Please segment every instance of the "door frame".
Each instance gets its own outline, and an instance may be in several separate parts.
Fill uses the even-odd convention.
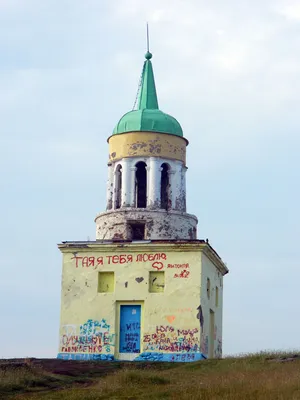
[[[143,352],[143,348],[144,314],[144,300],[137,300],[133,301],[116,301],[116,319],[115,324],[116,328],[115,335],[115,358],[120,360],[124,359],[125,360],[132,360],[137,357]],[[140,324],[140,353],[120,353],[120,328],[121,306],[124,305],[138,305],[141,307]]]

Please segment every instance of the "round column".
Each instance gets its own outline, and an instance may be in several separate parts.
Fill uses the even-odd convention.
[[[160,208],[161,204],[161,196],[160,192],[161,184],[161,166],[162,160],[154,157],[149,157],[149,166],[147,169],[147,174],[148,178],[147,181],[148,187],[147,194],[148,192],[147,199],[147,207],[152,208]]]
[[[106,204],[106,209],[108,210],[112,209],[113,205],[113,166],[111,162],[109,163],[108,164],[108,174],[107,185]]]
[[[171,202],[171,209],[175,209],[176,193],[176,171],[175,169],[171,169],[168,171],[169,177],[169,181],[170,187],[169,194]]]
[[[136,172],[137,168],[135,166],[131,166],[130,169],[131,189],[132,188],[131,192],[130,201],[130,207],[136,207],[136,190],[135,185],[136,187]]]
[[[179,211],[182,211],[182,194],[183,190],[182,185],[182,163],[174,161],[176,162],[173,165],[173,169],[171,170],[172,178],[172,185],[171,183],[172,189],[172,209]]]
[[[121,207],[130,207],[131,203],[132,193],[132,189],[131,168],[131,162],[130,160],[126,158],[122,160],[122,189],[121,193],[122,203]]]
[[[121,174],[122,174],[122,168],[118,169],[120,170],[116,169],[114,172],[113,177],[113,189],[114,187],[113,194],[113,209],[117,209],[121,207],[121,198],[118,198],[120,188],[119,185],[120,179],[119,179]],[[118,165],[121,165],[119,162]],[[122,175],[121,177],[122,180]]]
[[[187,168],[186,166],[182,166],[182,211],[186,212],[186,176]]]

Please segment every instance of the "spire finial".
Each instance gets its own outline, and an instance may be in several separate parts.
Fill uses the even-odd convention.
[[[152,58],[152,55],[149,50],[149,32],[148,21],[147,24],[147,54],[146,52],[145,57],[148,61],[149,60]]]
[[[148,21],[146,25],[147,25],[147,52],[149,52],[149,28]]]
[[[149,50],[149,33],[148,22],[147,25],[147,52],[145,55],[146,60],[144,62],[140,85],[138,95],[138,110],[149,109],[158,109],[158,104],[155,84],[153,70],[151,61],[152,55]]]

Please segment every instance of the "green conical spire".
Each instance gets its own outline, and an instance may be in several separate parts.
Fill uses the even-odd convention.
[[[152,55],[148,50],[145,56],[146,60],[144,63],[141,81],[141,85],[138,102],[138,110],[149,109],[158,109],[158,102],[157,97],[154,77],[152,65],[151,61]]]
[[[141,80],[141,84],[138,96],[137,108],[123,115],[113,130],[113,135],[122,134],[129,132],[143,132],[164,133],[183,137],[182,129],[178,121],[171,116],[159,110],[155,84],[153,70],[151,61],[152,55],[148,50],[145,56],[146,60],[144,62]]]

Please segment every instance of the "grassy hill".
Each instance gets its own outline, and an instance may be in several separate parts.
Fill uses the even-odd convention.
[[[58,399],[79,400],[116,399],[218,399],[226,400],[231,399],[253,400],[300,399],[300,354],[266,353],[261,353],[249,356],[234,358],[227,358],[220,360],[209,360],[186,364],[174,363],[141,363],[97,362],[66,361],[53,359],[24,359],[0,360],[0,399],[41,399],[54,400]]]

